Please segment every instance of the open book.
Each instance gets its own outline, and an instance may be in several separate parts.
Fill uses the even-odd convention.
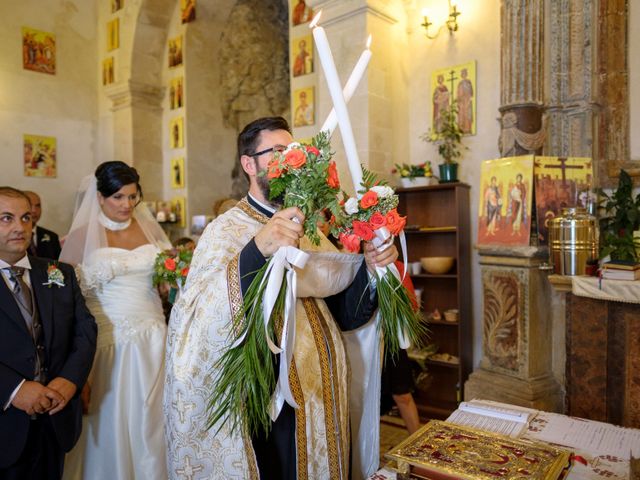
[[[460,403],[459,408],[450,415],[447,421],[458,425],[467,426],[512,437],[517,438],[526,430],[529,421],[537,415],[539,411],[531,409],[509,405],[507,408],[504,404],[483,400],[471,400],[473,401]]]

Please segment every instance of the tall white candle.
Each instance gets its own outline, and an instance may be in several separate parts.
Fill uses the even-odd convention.
[[[363,51],[356,64],[343,90],[343,94],[346,104],[351,99],[365,72],[372,55],[370,48],[371,40],[371,35],[369,35],[365,50]],[[337,116],[333,108],[322,126],[321,131],[326,131],[329,137],[331,137],[337,125]]]
[[[337,71],[334,62],[326,34],[323,28],[316,26],[320,16],[321,12],[319,12],[309,26],[313,29],[314,40],[325,75],[329,90],[335,109],[348,162],[348,166],[356,194],[362,187],[362,169],[359,159],[348,112]]]

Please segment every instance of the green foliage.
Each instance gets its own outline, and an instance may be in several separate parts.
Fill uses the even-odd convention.
[[[385,350],[391,354],[392,358],[398,354],[400,347],[398,336],[398,331],[404,331],[414,348],[420,349],[428,336],[428,330],[419,311],[414,310],[408,291],[391,271],[387,271],[377,282],[378,303],[380,311],[380,322],[377,327],[382,329],[384,341]]]
[[[599,208],[607,216],[602,216],[599,221],[600,227],[600,259],[610,255],[613,260],[639,261],[636,249],[640,244],[633,236],[634,231],[640,229],[640,193],[633,198],[633,184],[631,178],[625,170],[620,171],[618,188],[609,195],[600,188],[598,192],[602,198],[599,204]]]
[[[260,288],[269,264],[265,264],[256,274],[245,295],[242,309],[234,319],[233,333],[238,333],[235,338],[240,338],[244,335],[244,339],[237,347],[228,349],[213,366],[214,384],[213,393],[209,400],[207,426],[208,430],[218,424],[218,431],[226,422],[231,422],[231,430],[236,431],[246,423],[250,435],[270,431],[271,421],[269,415],[269,408],[271,397],[276,385],[273,357],[266,340],[267,333],[273,341],[275,329],[274,325],[275,319],[281,319],[284,311],[284,299],[287,283],[285,277],[267,327],[268,333],[264,331],[262,298],[264,294]]]
[[[461,149],[466,147],[462,147],[462,139],[463,133],[459,126],[457,121],[458,109],[457,103],[453,101],[449,108],[442,111],[442,122],[441,127],[437,132],[432,128],[420,137],[424,141],[438,146],[438,152],[447,164],[456,163],[456,160],[461,157]]]

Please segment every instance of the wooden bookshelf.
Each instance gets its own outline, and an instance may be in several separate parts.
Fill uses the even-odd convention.
[[[426,389],[417,388],[414,396],[421,416],[425,418],[445,418],[456,408],[463,396],[463,388],[472,367],[472,332],[471,285],[471,239],[469,209],[469,186],[462,183],[452,183],[425,187],[403,188],[397,189],[400,199],[399,212],[407,216],[406,236],[409,262],[419,261],[421,257],[434,256],[450,256],[456,259],[451,271],[438,275],[429,274],[423,270],[420,274],[411,276],[415,288],[423,288],[422,305],[425,318],[437,308],[443,316],[442,320],[434,320],[429,323],[430,336],[428,342],[438,344],[438,353],[447,353],[459,357],[459,364],[427,359],[425,363],[426,370],[431,378]],[[444,310],[458,308],[458,322],[444,321]],[[415,362],[414,368],[421,369]]]

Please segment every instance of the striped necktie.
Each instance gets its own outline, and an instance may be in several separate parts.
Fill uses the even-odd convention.
[[[8,269],[10,278],[13,284],[13,292],[17,300],[28,314],[32,317],[33,315],[33,307],[31,291],[24,281],[23,277],[25,270],[25,268],[13,266]]]

